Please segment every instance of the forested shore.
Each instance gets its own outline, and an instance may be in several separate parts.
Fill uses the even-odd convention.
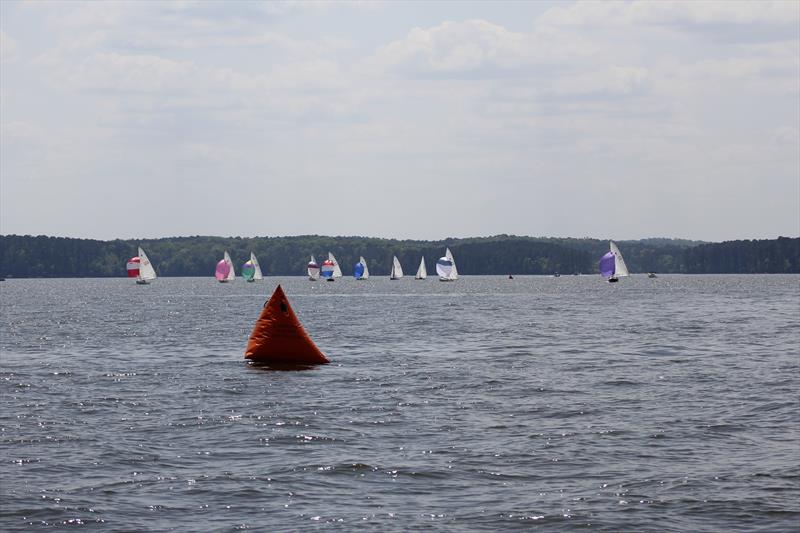
[[[451,249],[462,275],[514,274],[533,275],[597,273],[597,260],[608,250],[608,240],[589,238],[549,238],[502,235],[476,238],[454,238],[437,241],[401,240],[361,237],[339,237],[312,235],[283,237],[256,237],[252,238],[203,236],[107,241],[58,237],[6,235],[0,237],[0,277],[124,277],[126,260],[137,254],[137,245],[144,248],[160,276],[213,276],[215,265],[227,249],[238,271],[252,250],[257,256],[265,275],[304,275],[307,262],[312,254],[319,260],[326,258],[329,251],[334,253],[346,276],[362,255],[374,275],[388,275],[393,255],[397,256],[407,271],[412,272],[423,255],[430,271],[447,246]],[[800,273],[800,238],[780,237],[766,240],[741,240],[713,243],[675,239],[646,239],[617,242],[632,273],[650,272],[699,274],[714,273]]]

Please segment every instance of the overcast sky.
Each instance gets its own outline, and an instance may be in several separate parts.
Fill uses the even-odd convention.
[[[423,239],[509,234],[630,239],[656,236],[719,240],[800,235],[800,2],[355,2],[22,2],[0,1],[0,232],[110,239],[187,235],[268,236],[316,233]]]

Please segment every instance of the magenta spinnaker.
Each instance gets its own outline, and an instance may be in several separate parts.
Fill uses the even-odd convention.
[[[230,272],[230,265],[223,259],[217,263],[215,272],[215,276],[217,280],[225,280]]]

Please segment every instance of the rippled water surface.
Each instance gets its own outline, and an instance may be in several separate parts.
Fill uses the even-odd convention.
[[[375,279],[311,283],[302,278],[270,278],[259,283],[218,284],[211,279],[168,278],[140,287],[126,279],[10,280],[0,283],[2,364],[0,377],[0,529],[6,531],[72,525],[81,529],[210,531],[255,530],[502,531],[517,529],[631,531],[796,531],[800,515],[800,414],[800,276],[664,276],[652,280],[638,275],[611,286],[596,277],[464,277],[456,282]],[[334,363],[302,371],[275,371],[250,366],[242,360],[246,341],[263,304],[279,281],[312,338]]]

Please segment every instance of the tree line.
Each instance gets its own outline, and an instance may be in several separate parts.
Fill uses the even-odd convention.
[[[258,258],[265,275],[303,275],[312,253],[320,264],[330,251],[334,253],[344,273],[349,274],[360,255],[366,259],[373,275],[388,275],[393,255],[397,256],[408,275],[415,272],[422,256],[430,273],[435,272],[435,262],[449,246],[461,274],[531,274],[535,275],[597,273],[597,260],[608,250],[608,241],[589,238],[542,238],[505,235],[475,238],[450,238],[438,241],[400,240],[353,236],[337,237],[314,235],[251,238],[199,236],[152,239],[106,241],[58,237],[6,235],[0,237],[0,277],[118,277],[126,275],[125,266],[128,259],[137,254],[137,246],[144,247],[159,276],[212,276],[216,264],[227,250],[233,258],[237,273],[252,251]],[[767,240],[742,240],[713,243],[673,239],[647,239],[632,241],[617,241],[631,272],[688,273],[800,273],[800,238],[779,237]]]

